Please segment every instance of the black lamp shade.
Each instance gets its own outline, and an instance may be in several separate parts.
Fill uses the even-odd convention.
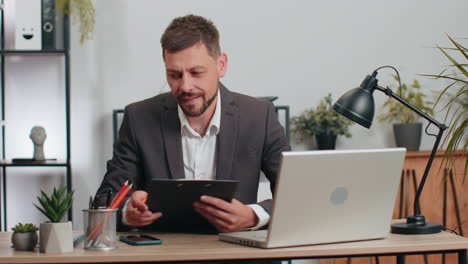
[[[374,99],[372,94],[373,90],[364,89],[360,87],[352,89],[339,98],[332,108],[336,112],[361,125],[367,128],[370,128],[374,115],[375,106]]]

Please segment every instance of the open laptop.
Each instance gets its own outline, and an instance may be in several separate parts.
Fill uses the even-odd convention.
[[[402,148],[392,148],[390,149],[356,150],[338,150],[291,152],[283,152],[274,198],[273,210],[268,230],[225,233],[219,234],[219,240],[257,247],[270,248],[364,240],[383,238],[389,234],[394,206],[406,149]]]

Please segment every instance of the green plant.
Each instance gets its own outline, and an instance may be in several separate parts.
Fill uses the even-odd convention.
[[[41,207],[35,204],[33,205],[41,212],[53,223],[57,223],[61,221],[64,216],[71,207],[73,200],[73,195],[74,191],[70,192],[71,193],[67,192],[66,186],[63,185],[58,188],[54,188],[52,195],[49,197],[45,192],[41,190],[41,196],[36,197],[40,203]]]
[[[453,167],[454,160],[454,152],[461,149],[465,153],[468,145],[468,136],[466,135],[468,128],[468,49],[463,46],[449,36],[448,37],[453,47],[443,47],[437,46],[437,49],[452,63],[438,75],[424,75],[440,80],[445,80],[449,82],[447,86],[441,91],[433,107],[442,105],[442,108],[445,112],[445,121],[449,127],[442,143],[446,148],[442,164],[446,167]],[[464,174],[465,176],[468,168],[468,158],[465,154],[465,167]],[[454,57],[458,54],[459,57]]]
[[[343,135],[350,138],[349,126],[353,123],[351,121],[332,110],[332,96],[330,92],[326,97],[323,98],[315,109],[306,109],[301,115],[292,118],[291,122],[292,124],[292,132],[298,135],[298,143],[299,143],[306,139],[315,135],[329,134],[330,135]]]
[[[56,10],[57,15],[62,16],[65,14],[71,16],[73,24],[80,23],[80,31],[81,35],[80,39],[80,43],[83,44],[85,40],[91,40],[93,37],[94,28],[95,24],[95,9],[91,0],[56,0]]]
[[[35,232],[39,230],[39,228],[35,225],[31,223],[23,224],[24,223],[19,223],[14,227],[11,229],[15,232],[22,233]]]
[[[388,110],[378,116],[377,121],[382,122],[407,123],[413,123],[421,117],[418,114],[393,98],[388,98],[382,107]],[[401,84],[401,92],[399,86],[396,90],[395,93],[411,104],[417,108],[430,115],[433,116],[433,110],[431,106],[432,102],[426,100],[426,95],[421,91],[421,87],[419,81],[415,79],[411,85],[407,85],[404,83]],[[398,82],[400,81],[398,76],[394,75],[394,79]]]

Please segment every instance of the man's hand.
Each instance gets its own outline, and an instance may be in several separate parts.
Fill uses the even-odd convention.
[[[136,226],[143,226],[151,224],[162,216],[161,212],[152,213],[149,209],[145,202],[148,196],[148,193],[144,191],[135,191],[131,196],[129,201],[127,205],[126,218],[129,225]]]
[[[218,198],[207,196],[202,196],[200,199],[201,202],[194,202],[194,210],[197,212],[209,221],[220,232],[232,232],[257,225],[259,220],[252,208],[235,199],[233,199],[230,203]]]

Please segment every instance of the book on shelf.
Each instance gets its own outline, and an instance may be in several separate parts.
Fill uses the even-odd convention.
[[[56,29],[56,25],[55,4],[55,0],[42,0],[42,50],[51,50],[56,49],[55,40]]]

